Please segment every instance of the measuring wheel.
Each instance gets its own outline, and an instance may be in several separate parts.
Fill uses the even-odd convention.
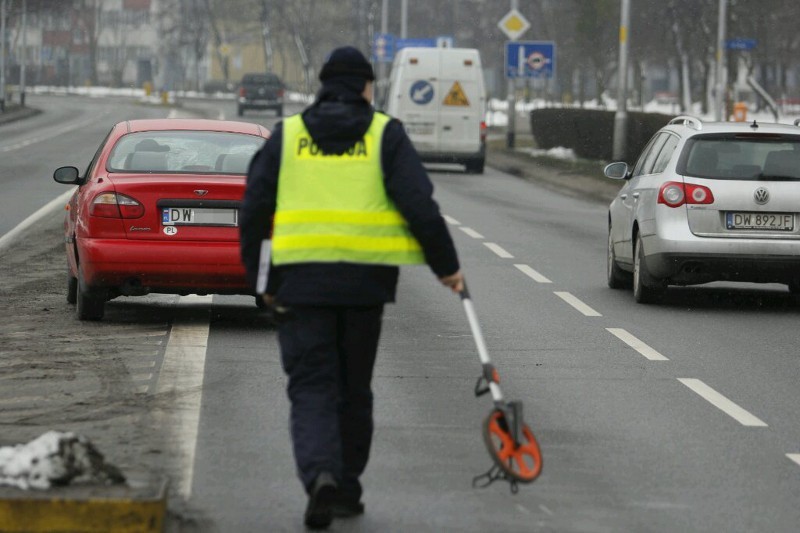
[[[540,475],[542,468],[542,459],[539,446],[530,428],[526,424],[522,425],[518,444],[515,444],[514,439],[503,412],[495,408],[484,421],[483,430],[484,441],[491,456],[495,463],[510,480],[522,483],[529,483],[533,481]]]

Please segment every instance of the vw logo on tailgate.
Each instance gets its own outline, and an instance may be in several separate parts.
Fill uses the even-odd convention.
[[[754,195],[754,199],[756,203],[761,205],[766,204],[769,200],[769,192],[765,187],[760,187],[755,190]]]

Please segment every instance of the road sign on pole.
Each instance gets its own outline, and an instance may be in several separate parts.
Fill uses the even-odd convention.
[[[740,50],[747,51],[755,49],[757,46],[757,40],[748,38],[735,38],[733,39],[728,39],[725,44],[725,48],[729,50]]]
[[[436,39],[432,38],[407,38],[403,39],[396,39],[394,49],[395,53],[403,48],[418,47],[426,48],[431,47],[436,47],[437,43]]]
[[[553,79],[556,65],[556,50],[555,43],[550,41],[519,41],[519,42],[506,42],[506,54],[505,69],[507,78],[530,78]]]
[[[388,63],[393,61],[395,50],[395,37],[393,34],[383,33],[376,34],[373,43],[373,58],[380,63]]]
[[[498,26],[511,41],[518,39],[530,27],[530,23],[525,18],[517,9],[512,8],[498,23]]]

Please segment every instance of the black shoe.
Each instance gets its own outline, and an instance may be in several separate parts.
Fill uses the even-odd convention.
[[[304,524],[311,529],[326,529],[331,523],[333,519],[332,505],[336,494],[336,484],[331,474],[327,472],[321,472],[313,483],[304,517]]]
[[[360,515],[364,513],[365,505],[356,498],[350,497],[341,493],[336,493],[332,506],[332,512],[334,517],[341,518],[348,518]]]

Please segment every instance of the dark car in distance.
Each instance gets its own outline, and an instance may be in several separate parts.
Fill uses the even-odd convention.
[[[237,112],[239,116],[243,116],[245,111],[249,109],[269,109],[274,110],[277,116],[283,116],[283,102],[285,89],[283,84],[279,77],[273,73],[249,73],[244,75],[240,83],[237,102],[238,102]]]

